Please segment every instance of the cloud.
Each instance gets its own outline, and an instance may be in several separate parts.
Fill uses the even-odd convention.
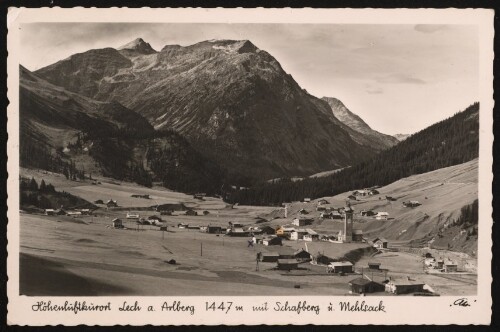
[[[427,81],[404,74],[391,74],[383,77],[379,77],[375,79],[378,83],[402,84],[426,84],[426,82]]]
[[[367,88],[365,91],[369,94],[383,94],[384,92],[385,91],[381,88]]]
[[[445,29],[447,27],[444,25],[426,24],[418,24],[413,28],[417,31],[424,33],[433,33],[437,31]]]

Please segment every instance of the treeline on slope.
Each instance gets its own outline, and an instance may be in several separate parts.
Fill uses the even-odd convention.
[[[306,198],[315,198],[334,195],[344,192],[378,185],[383,186],[405,177],[463,163],[478,157],[479,151],[479,103],[475,103],[466,109],[415,134],[393,147],[380,153],[371,159],[326,177],[316,178],[307,178],[303,180],[294,182],[289,179],[283,179],[272,182],[264,182],[250,188],[231,192],[226,199],[231,203],[236,203],[254,205],[276,205],[286,202],[302,200]]]
[[[34,178],[28,179],[29,178],[20,177],[20,206],[24,209],[30,210],[34,208],[45,209],[53,208],[54,209],[63,207],[66,208],[95,208],[95,206],[82,198],[75,196],[63,191],[61,192],[56,191],[53,185],[47,183],[42,179],[39,185]]]

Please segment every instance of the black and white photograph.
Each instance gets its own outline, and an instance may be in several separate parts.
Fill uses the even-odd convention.
[[[478,25],[454,23],[339,23],[205,22],[137,22],[124,20],[120,22],[45,21],[18,23],[18,177],[18,207],[8,207],[18,214],[18,294],[22,297],[93,297],[235,297],[346,297],[353,302],[398,298],[434,300],[450,297],[461,299],[478,296],[479,251],[480,233],[490,236],[491,216],[480,212],[479,186],[481,158],[492,151],[480,149],[481,117],[492,117],[491,102],[486,111],[481,99],[481,37]],[[270,311],[287,311],[292,301],[283,306],[267,302]]]

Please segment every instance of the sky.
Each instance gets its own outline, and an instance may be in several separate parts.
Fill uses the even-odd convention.
[[[353,112],[359,115],[374,129],[387,134],[414,133],[461,110],[478,100],[479,54],[478,32],[474,25],[415,25],[309,24],[249,24],[135,23],[32,23],[21,25],[21,64],[32,71],[66,58],[73,54],[96,48],[118,47],[140,37],[158,50],[167,45],[178,44],[184,46],[211,39],[249,39],[259,48],[267,51],[279,61],[285,71],[293,76],[300,86],[316,97],[334,97],[339,99]]]

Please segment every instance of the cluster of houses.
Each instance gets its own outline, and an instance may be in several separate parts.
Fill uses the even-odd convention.
[[[431,269],[437,270],[442,272],[449,273],[458,272],[458,265],[456,262],[449,259],[437,259],[429,255],[424,259],[424,263],[426,267],[426,268]]]
[[[380,282],[363,276],[352,280],[349,282],[350,292],[353,294],[362,294],[380,292],[388,292],[397,295],[415,293],[430,293],[432,292],[425,283],[413,280],[409,277],[405,278],[384,280]]]
[[[91,209],[78,209],[66,210],[62,208],[58,209],[45,209],[44,213],[49,216],[62,215],[72,216],[91,215],[92,211]]]
[[[362,197],[372,196],[377,195],[380,193],[377,189],[380,187],[376,186],[374,187],[373,187],[357,190],[353,191],[348,197],[348,199],[353,200],[357,200]]]
[[[108,201],[104,202],[104,201],[100,199],[95,201],[94,200],[94,204],[106,205],[109,208],[118,207],[118,204],[116,200],[110,199]]]

